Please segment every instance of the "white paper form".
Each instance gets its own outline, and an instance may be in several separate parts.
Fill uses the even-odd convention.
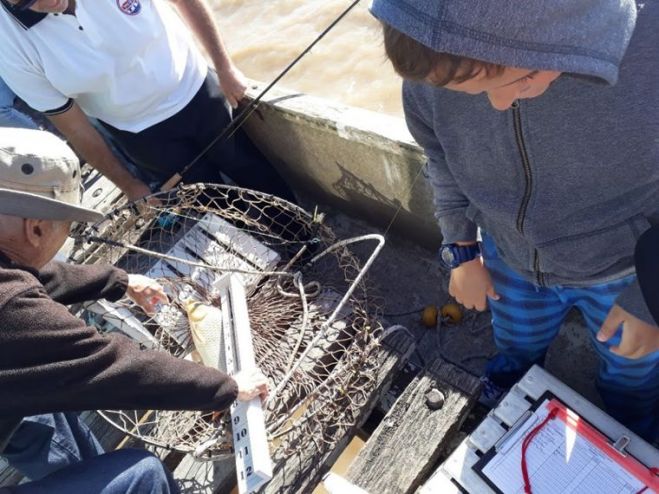
[[[526,452],[526,460],[533,494],[582,494],[586,493],[609,494],[634,494],[644,487],[645,483],[635,476],[598,445],[568,426],[563,419],[557,417],[548,421],[532,440]],[[543,421],[549,412],[547,399],[526,422],[510,437],[501,446],[498,452],[483,468],[482,472],[504,493],[523,494],[524,490],[521,462],[523,440],[535,427]],[[650,488],[645,493],[658,493]]]

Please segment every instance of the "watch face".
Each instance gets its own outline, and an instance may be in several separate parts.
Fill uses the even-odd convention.
[[[453,253],[450,248],[451,247],[446,247],[442,249],[441,254],[441,258],[443,262],[450,266],[455,262],[455,257]]]

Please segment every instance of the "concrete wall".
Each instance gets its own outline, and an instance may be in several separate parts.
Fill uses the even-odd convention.
[[[437,247],[441,238],[432,212],[431,191],[426,182],[423,167],[425,159],[421,150],[414,142],[402,119],[360,109],[342,106],[314,97],[272,89],[245,123],[245,128],[256,143],[291,184],[322,204],[328,204],[351,216],[361,218],[385,229],[394,218],[392,230],[428,247]],[[254,98],[263,88],[257,87],[249,91]]]

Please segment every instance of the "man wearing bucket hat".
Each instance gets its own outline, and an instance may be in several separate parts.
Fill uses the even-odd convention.
[[[124,493],[177,492],[175,484],[160,462],[146,452],[127,450],[104,454],[100,445],[74,412],[97,409],[141,409],[210,410],[226,408],[234,399],[248,399],[267,393],[266,379],[258,372],[228,376],[216,370],[175,358],[164,352],[143,350],[134,342],[120,335],[103,336],[67,311],[65,305],[103,298],[116,300],[126,295],[150,313],[158,302],[167,303],[167,298],[159,284],[143,276],[131,275],[111,266],[86,266],[52,262],[52,258],[65,241],[72,222],[94,222],[103,218],[99,213],[81,206],[81,181],[77,158],[66,144],[50,133],[35,130],[0,128],[0,454],[34,482],[10,488],[10,492]]]
[[[499,353],[486,366],[481,400],[492,406],[535,363],[541,365],[568,312],[576,307],[583,315],[600,363],[597,385],[608,412],[632,430],[651,441],[659,439],[659,350],[656,337],[659,330],[643,299],[634,271],[634,247],[641,233],[659,222],[659,67],[657,55],[659,3],[630,0],[529,0],[525,2],[494,2],[482,0],[372,0],[371,12],[383,23],[385,51],[403,79],[403,105],[409,129],[427,154],[429,182],[434,190],[435,212],[444,240],[440,256],[451,272],[449,292],[468,308],[491,310],[494,339]]]

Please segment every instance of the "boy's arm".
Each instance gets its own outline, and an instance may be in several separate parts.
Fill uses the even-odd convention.
[[[433,190],[433,197],[435,208],[435,215],[438,221],[445,243],[454,243],[475,242],[477,238],[477,226],[466,217],[466,212],[469,202],[460,189],[453,176],[446,162],[444,152],[432,128],[432,116],[428,115],[430,106],[418,100],[414,87],[421,83],[403,82],[403,103],[405,116],[408,127],[416,142],[423,148],[428,159],[428,178]]]
[[[405,82],[403,86],[403,100],[406,120],[410,131],[415,139],[423,148],[429,161],[428,166],[429,180],[433,189],[435,212],[443,237],[443,242],[465,245],[477,242],[477,226],[466,217],[466,212],[469,202],[454,179],[446,161],[442,147],[432,129],[432,116],[427,114],[431,106],[416,99],[414,92],[414,83]],[[495,290],[489,272],[478,257],[451,270],[449,285],[449,292],[456,300],[467,308],[481,311],[486,309],[488,296],[497,300],[499,297]]]

